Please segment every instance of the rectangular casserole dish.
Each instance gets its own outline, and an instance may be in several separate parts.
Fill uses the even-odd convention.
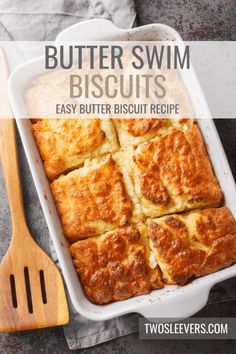
[[[37,58],[18,67],[11,74],[9,82],[9,93],[14,113],[34,181],[44,213],[48,227],[61,267],[62,271],[71,299],[76,310],[85,317],[91,320],[105,320],[131,312],[137,312],[148,318],[186,318],[197,312],[206,304],[211,287],[219,282],[236,275],[236,264],[230,267],[212,274],[197,279],[183,287],[167,286],[160,290],[156,290],[148,295],[140,296],[105,305],[95,305],[88,300],[83,292],[68,249],[66,240],[63,234],[61,225],[50,190],[41,160],[31,129],[31,122],[27,119],[21,119],[22,116],[28,117],[23,96],[24,89],[32,78],[44,72],[43,58]],[[110,22],[106,20],[92,20],[71,26],[58,36],[57,41],[97,41],[114,40],[118,41],[129,40],[139,41],[146,40],[182,41],[180,37],[176,31],[166,25],[158,24],[149,25],[129,30],[123,30],[116,27]],[[206,143],[211,162],[225,197],[225,205],[229,207],[236,219],[236,189],[234,180],[225,154],[213,121],[209,119],[199,119],[198,123]],[[190,83],[187,89],[198,117],[209,116],[209,111],[195,74],[192,69]]]

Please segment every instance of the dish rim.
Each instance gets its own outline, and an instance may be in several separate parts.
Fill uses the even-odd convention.
[[[51,237],[59,260],[62,271],[73,305],[80,314],[88,319],[97,321],[109,319],[132,312],[137,312],[148,318],[186,318],[197,312],[206,304],[211,287],[219,282],[236,275],[236,264],[219,271],[197,279],[183,287],[173,286],[166,286],[162,289],[153,291],[148,295],[139,296],[105,305],[96,305],[91,303],[84,294],[67,248],[68,243],[63,235],[61,225],[44,171],[42,163],[33,136],[29,134],[30,128],[28,119],[21,119],[20,113],[23,102],[20,93],[19,84],[16,85],[19,75],[25,80],[23,73],[34,69],[38,62],[39,57],[19,66],[11,73],[9,81],[9,93],[10,99],[29,165]],[[95,38],[92,40],[105,40],[105,35],[110,33],[106,40],[127,36],[149,34],[150,30],[154,32],[165,31],[178,40],[182,40],[179,34],[169,26],[161,24],[151,24],[128,30],[120,29],[107,20],[89,20],[82,23],[75,24],[61,32],[55,41],[71,41],[71,37],[78,36],[79,31],[88,38]],[[231,201],[227,203],[228,199],[236,198],[236,191],[234,179],[213,121],[203,119],[198,121],[201,131],[208,146],[208,152],[217,177],[223,173],[219,167],[221,162],[225,177],[225,184],[230,186],[230,193],[227,191],[226,205],[233,205]],[[194,72],[193,75],[203,109],[209,116],[209,110]],[[236,207],[229,206],[236,218]],[[221,155],[216,157],[215,149]],[[220,182],[222,190],[226,194],[225,189]],[[210,143],[210,139],[214,141],[214,145]],[[217,158],[222,161],[217,163]]]

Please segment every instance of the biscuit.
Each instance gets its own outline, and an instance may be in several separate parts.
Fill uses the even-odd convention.
[[[33,133],[40,152],[41,157],[44,163],[46,173],[49,180],[51,181],[61,174],[78,167],[83,163],[85,159],[95,157],[116,151],[119,147],[117,142],[116,135],[113,125],[110,120],[104,119],[43,119],[32,125]]]
[[[130,148],[122,151],[124,162],[125,160],[135,188],[135,192],[138,197],[142,209],[145,216],[153,218],[167,214],[199,208],[208,207],[216,207],[220,205],[222,201],[222,193],[214,173],[205,148],[203,140],[198,127],[194,124],[186,131],[174,129],[165,134],[140,145],[135,149]]]
[[[97,304],[103,304],[118,300],[124,300],[134,296],[148,294],[151,290],[160,288],[164,285],[161,280],[159,268],[150,261],[150,250],[148,246],[147,229],[145,225],[141,224],[136,226],[132,225],[127,227],[116,229],[103,235],[76,242],[69,248],[73,257],[75,266],[85,293],[89,300]]]
[[[236,223],[232,214],[228,208],[223,207],[221,208],[213,208],[191,212],[187,214],[171,215],[148,221],[148,231],[150,238],[150,245],[155,255],[156,260],[162,272],[164,281],[169,284],[176,284],[183,285],[193,278],[208,274],[229,266],[236,261]]]
[[[106,232],[115,228],[124,226],[131,222],[135,222],[139,221],[141,217],[140,213],[133,213],[134,209],[133,203],[128,193],[132,194],[132,185],[127,191],[126,183],[127,179],[124,179],[114,159],[109,155],[99,158],[85,161],[84,167],[73,171],[66,175],[62,175],[57,179],[51,183],[51,189],[63,227],[64,233],[70,242],[74,242],[80,239]]]

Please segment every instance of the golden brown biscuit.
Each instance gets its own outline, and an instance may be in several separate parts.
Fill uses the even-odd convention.
[[[136,146],[142,143],[150,140],[157,136],[162,134],[174,128],[182,129],[186,129],[192,124],[192,120],[188,119],[178,119],[162,118],[158,119],[150,118],[120,118],[118,119],[113,119],[114,124],[117,132],[119,142],[121,147]]]
[[[62,223],[65,236],[72,242],[94,235],[103,233],[118,227],[126,226],[129,222],[135,222],[140,220],[141,215],[133,215],[133,204],[126,189],[124,178],[120,172],[116,163],[109,154],[101,159],[86,160],[84,167],[71,172],[67,175],[61,176],[51,184],[51,188]]]
[[[113,125],[109,120],[103,119],[44,119],[31,126],[45,167],[46,173],[50,181],[54,180],[58,175],[64,172],[78,167],[83,163],[85,159],[99,156],[110,152],[114,152],[118,149],[118,145],[115,132]]]
[[[193,278],[208,274],[229,266],[236,261],[236,221],[228,208],[223,207],[216,209],[207,209],[184,214],[167,216],[157,219],[149,220],[148,226],[148,230],[150,238],[150,244],[159,265],[162,271],[164,281],[170,284],[178,284],[182,285]]]
[[[134,225],[124,228],[116,229],[101,236],[91,238],[74,243],[70,248],[71,253],[74,259],[74,263],[79,275],[85,293],[90,301],[99,304],[104,304],[113,301],[122,300],[139,295],[148,294],[152,289],[156,289],[163,286],[160,276],[160,271],[155,264],[153,269],[149,261],[150,251],[148,247],[147,231],[145,225],[140,224],[135,227]]]
[[[126,166],[127,171],[134,182],[135,192],[139,199],[144,215],[152,218],[167,214],[199,208],[208,207],[215,207],[219,206],[222,200],[222,193],[213,172],[204,144],[202,137],[197,126],[194,124],[186,132],[175,129],[164,135],[155,138],[150,141],[140,145],[135,149],[129,148],[119,153]]]

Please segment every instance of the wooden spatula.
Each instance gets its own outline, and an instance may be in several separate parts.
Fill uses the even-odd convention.
[[[0,266],[0,331],[15,331],[61,325],[67,323],[69,319],[68,308],[62,279],[59,271],[53,262],[41,248],[36,243],[33,239],[29,231],[25,220],[22,196],[19,173],[15,133],[15,124],[13,119],[0,119],[0,153],[12,220],[12,239],[8,250]],[[12,115],[6,89],[8,74],[7,66],[3,52],[0,48],[0,117],[12,117]],[[0,235],[0,240],[5,236]]]

